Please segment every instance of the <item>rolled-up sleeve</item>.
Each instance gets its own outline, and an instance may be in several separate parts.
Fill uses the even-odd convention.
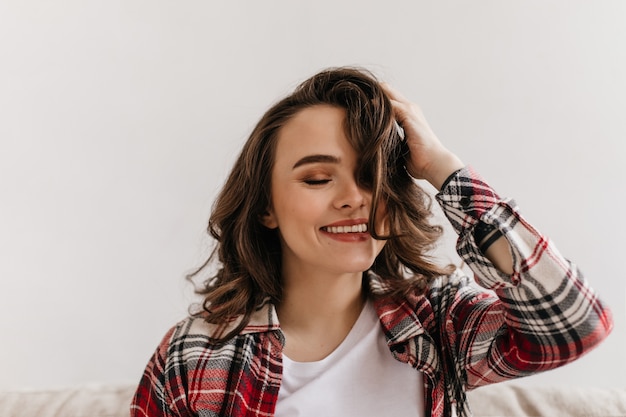
[[[551,241],[539,232],[522,216],[513,200],[501,198],[472,168],[466,167],[455,174],[436,197],[444,212],[458,234],[457,252],[472,270],[479,285],[493,291],[497,297],[489,297],[479,292],[465,290],[458,293],[455,302],[450,304],[448,328],[459,357],[463,358],[469,388],[522,376],[558,367],[576,359],[605,339],[612,329],[612,316],[607,306],[603,304],[575,264],[563,257]],[[508,242],[513,260],[513,275],[500,272],[479,249],[474,239],[474,229],[479,222],[496,227]]]

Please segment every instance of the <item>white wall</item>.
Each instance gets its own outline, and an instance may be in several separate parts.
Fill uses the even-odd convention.
[[[212,200],[244,139],[265,109],[304,78],[327,66],[358,64],[370,68],[421,104],[439,136],[467,162],[475,165],[503,194],[515,197],[530,220],[554,239],[564,253],[576,260],[614,311],[616,330],[603,345],[573,365],[524,381],[528,384],[624,385],[626,333],[624,258],[626,223],[622,219],[626,202],[624,180],[626,85],[626,2],[616,1],[441,1],[223,1],[69,1],[4,0],[0,6],[0,387],[38,387],[94,382],[136,381],[165,330],[185,314],[192,292],[183,277],[205,254],[204,228]]]

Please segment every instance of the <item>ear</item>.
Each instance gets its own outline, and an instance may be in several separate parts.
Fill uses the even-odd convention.
[[[269,209],[259,216],[259,221],[266,227],[270,229],[275,229],[279,226],[277,222],[276,217],[271,209]]]

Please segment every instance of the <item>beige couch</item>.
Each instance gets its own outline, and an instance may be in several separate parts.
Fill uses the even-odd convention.
[[[531,388],[506,384],[486,387],[470,392],[470,400],[476,417],[511,417],[515,416],[550,417],[626,417],[626,388],[605,389],[597,388],[547,388],[535,387]],[[64,389],[49,390],[0,392],[0,417],[127,417],[129,413],[129,403],[135,387],[131,384],[100,386],[91,385]]]

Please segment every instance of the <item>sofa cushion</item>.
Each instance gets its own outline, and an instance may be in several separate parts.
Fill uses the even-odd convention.
[[[519,386],[508,384],[497,384],[477,389],[468,393],[468,398],[475,417],[602,417],[626,417],[626,388],[599,388],[567,387],[563,386],[555,387],[537,387]]]
[[[61,389],[39,390],[29,390],[0,392],[0,416],[5,417],[128,417],[130,402],[136,386],[129,384],[120,384],[118,385],[90,385]]]

